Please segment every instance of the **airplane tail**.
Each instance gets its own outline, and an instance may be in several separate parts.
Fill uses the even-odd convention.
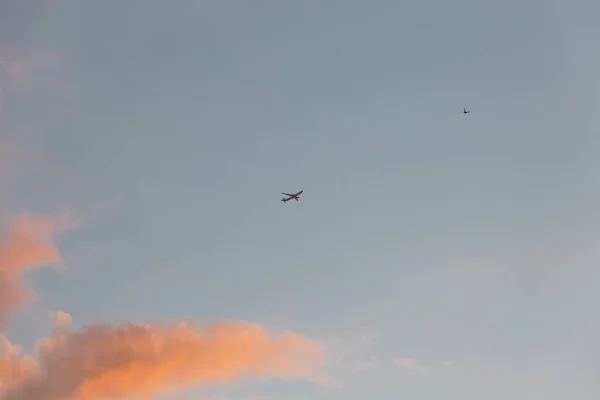
[[[284,202],[285,203],[288,201],[284,198],[283,197],[280,201]]]

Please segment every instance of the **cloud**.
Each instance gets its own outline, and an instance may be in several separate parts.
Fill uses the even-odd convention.
[[[411,358],[396,358],[393,360],[393,364],[408,369],[415,369],[417,368],[417,364],[415,359]]]
[[[6,337],[0,335],[0,394],[3,386],[8,387],[20,384],[26,378],[37,372],[37,363],[31,356],[21,356],[21,349],[17,346],[12,345]]]
[[[422,367],[418,365],[417,361],[413,358],[403,357],[399,357],[401,358],[394,358],[392,361],[393,364],[397,366],[401,367],[405,369],[414,370],[425,371],[425,368]]]
[[[333,359],[350,361],[348,359],[356,358],[363,359],[366,353],[369,356],[373,348],[381,338],[381,334],[373,331],[366,331],[353,334],[349,337],[333,337],[329,339],[327,349]]]
[[[351,384],[355,383],[357,374],[369,374],[376,371],[380,371],[381,363],[374,353],[374,349],[382,337],[379,333],[372,331],[364,331],[340,336],[336,335],[325,340],[326,356],[328,372],[336,377],[326,385],[332,388],[339,388],[349,383]]]
[[[4,87],[9,83],[14,83],[20,80],[28,73],[30,69],[26,63],[22,62],[18,62],[14,60],[0,60],[0,114],[3,109],[3,101]]]
[[[55,328],[52,338],[40,341],[37,359],[37,369],[31,369],[26,379],[13,380],[0,400],[38,400],[119,398],[126,399],[154,396],[188,388],[201,384],[237,382],[249,378],[296,378],[310,380],[320,380],[314,369],[323,364],[323,350],[320,344],[293,333],[274,334],[253,323],[223,322],[214,323],[203,329],[191,322],[146,325],[132,324],[117,326],[106,324],[95,324],[87,326],[79,331],[73,331],[64,324],[69,320],[67,313],[54,314],[60,329]]]
[[[19,79],[26,75],[30,71],[30,67],[27,63],[23,62],[19,62],[14,60],[10,60],[6,61],[0,61],[0,71],[2,71],[7,78],[12,80]]]
[[[0,112],[2,111],[3,89],[10,89],[11,91],[24,85],[31,83],[31,79],[37,71],[42,70],[54,69],[62,65],[62,57],[58,54],[45,52],[37,50],[32,52],[21,49],[17,51],[5,51],[6,49],[2,47],[0,55]]]
[[[72,324],[72,319],[71,315],[65,312],[61,311],[51,312],[50,311],[49,315],[52,321],[53,332],[56,332],[61,330],[70,328]]]
[[[365,331],[360,334],[360,341],[365,344],[369,345],[381,339],[381,334],[377,332],[373,331]]]
[[[27,290],[23,278],[23,272],[29,269],[46,265],[60,264],[61,257],[54,243],[54,235],[74,225],[68,218],[41,217],[29,215],[22,215],[9,222],[7,227],[0,227],[0,324],[4,325],[8,322],[11,312],[18,307],[34,300],[34,294]]]
[[[371,358],[366,360],[362,360],[356,361],[353,364],[353,369],[356,371],[371,371],[377,369],[379,365],[376,358],[372,355]]]

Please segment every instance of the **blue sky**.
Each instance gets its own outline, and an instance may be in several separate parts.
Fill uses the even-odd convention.
[[[25,1],[0,4],[0,58],[30,67],[20,80],[2,74],[3,207],[12,211],[67,212],[84,221],[80,227],[57,238],[67,270],[37,270],[26,277],[40,299],[18,313],[8,336],[29,351],[38,337],[48,334],[47,311],[61,309],[71,314],[76,325],[100,320],[146,322],[193,317],[199,321],[247,320],[342,344],[348,355],[334,361],[328,372],[346,382],[337,389],[279,381],[249,382],[233,387],[193,389],[181,398],[349,399],[401,397],[405,399],[597,399],[600,394],[597,362],[600,302],[597,291],[599,167],[597,160],[600,94],[597,16],[600,5],[590,1],[490,1],[420,2],[335,0],[321,1]],[[305,190],[300,202],[279,203],[280,192]],[[396,358],[413,358],[424,370],[412,370],[392,365]],[[378,334],[362,341],[366,332]]]

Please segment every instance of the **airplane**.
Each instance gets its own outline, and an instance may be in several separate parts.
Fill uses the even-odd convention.
[[[463,109],[463,113],[466,114],[470,113],[470,109],[468,112],[464,107]]]
[[[303,190],[300,191],[294,194],[284,193],[283,192],[281,193],[289,197],[287,198],[282,198],[281,201],[285,203],[290,200],[294,199],[297,201],[298,201],[300,196],[303,192]]]

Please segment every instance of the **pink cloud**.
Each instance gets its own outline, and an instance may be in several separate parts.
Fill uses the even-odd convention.
[[[407,357],[401,357],[399,358],[394,358],[392,362],[393,362],[393,364],[402,368],[412,370],[418,370],[423,371],[426,369],[418,365],[417,361],[413,358]]]
[[[5,54],[0,54],[0,113],[2,112],[4,99],[4,89],[20,86],[29,83],[29,77],[36,69],[56,68],[62,64],[62,58],[57,54],[41,52],[34,52],[24,56],[15,57]]]
[[[0,62],[0,67],[4,72],[7,77],[11,79],[17,79],[21,78],[27,74],[31,70],[30,66],[23,62],[11,61],[6,61],[4,62]]]

